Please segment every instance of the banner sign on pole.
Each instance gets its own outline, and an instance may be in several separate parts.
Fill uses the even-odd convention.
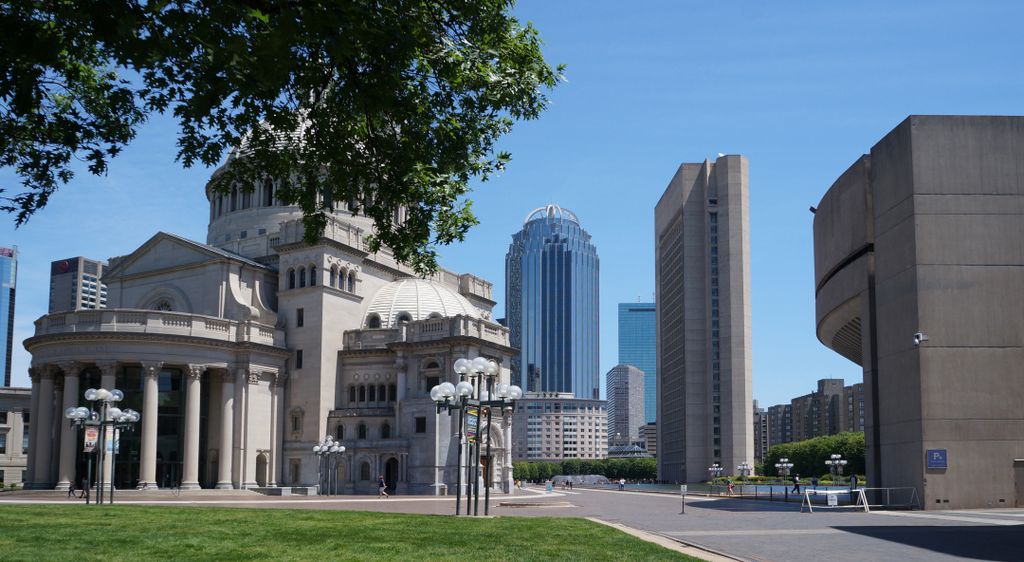
[[[97,427],[91,426],[86,426],[84,433],[84,442],[83,453],[90,453],[94,451],[96,447],[99,435],[99,431]]]
[[[114,450],[114,428],[111,426],[107,426],[105,429],[105,453],[112,453]]]
[[[465,409],[467,414],[466,421],[466,434],[469,443],[476,443],[479,421],[479,408],[475,406],[470,406]]]

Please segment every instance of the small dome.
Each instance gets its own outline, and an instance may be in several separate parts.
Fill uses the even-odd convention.
[[[567,220],[580,225],[579,219],[572,211],[563,208],[555,204],[549,204],[549,205],[535,209],[529,213],[524,221],[524,225],[532,221],[539,220]]]
[[[367,310],[363,326],[373,328],[390,328],[403,321],[415,321],[435,317],[451,317],[459,315],[481,318],[481,311],[469,302],[464,296],[441,284],[423,279],[403,279],[387,284],[375,294]]]

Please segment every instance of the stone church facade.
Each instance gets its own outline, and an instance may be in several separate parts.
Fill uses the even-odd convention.
[[[304,243],[300,209],[277,201],[274,182],[267,181],[252,192],[206,193],[211,210],[206,244],[161,231],[129,255],[112,258],[103,278],[109,308],[50,313],[35,321],[35,334],[23,343],[32,356],[31,436],[27,475],[30,487],[65,489],[73,482],[80,487],[88,458],[82,451],[82,433],[62,417],[66,407],[88,406],[82,392],[89,387],[124,390],[123,404],[143,414],[135,430],[121,434],[112,478],[117,488],[245,488],[315,486],[320,476],[313,446],[329,434],[347,448],[336,471],[341,493],[373,492],[380,474],[400,493],[431,494],[456,482],[456,418],[436,414],[428,389],[442,381],[458,382],[450,366],[459,357],[487,356],[501,364],[498,382],[509,383],[510,348],[507,329],[491,320],[491,283],[472,275],[442,270],[429,279],[419,279],[385,249],[371,254],[364,240],[372,228],[369,220],[339,205],[317,244]],[[491,433],[495,488],[509,490],[511,480],[511,416],[495,416]]]

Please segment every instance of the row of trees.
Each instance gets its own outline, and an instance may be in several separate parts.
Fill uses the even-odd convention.
[[[513,462],[514,478],[529,481],[543,481],[558,475],[602,475],[612,479],[625,478],[631,480],[652,480],[657,478],[657,467],[655,458],[634,458],[630,459],[570,459],[559,462]]]
[[[863,475],[865,471],[865,442],[863,433],[857,432],[825,436],[803,441],[773,445],[769,450],[763,465],[764,474],[770,476],[779,476],[775,464],[782,458],[788,458],[793,465],[789,475],[799,475],[805,478],[828,475],[829,470],[825,462],[833,454],[838,453],[848,462],[843,471],[844,475],[856,474]]]

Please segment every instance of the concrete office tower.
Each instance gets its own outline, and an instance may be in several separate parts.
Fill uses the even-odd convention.
[[[644,405],[644,386],[645,372],[632,365],[619,364],[612,368],[606,375],[606,391],[608,406],[608,433],[609,443],[613,445],[626,445],[640,441],[639,430],[641,426],[645,424]]]
[[[623,364],[634,365],[644,373],[644,384],[643,393],[645,422],[655,422],[657,410],[656,310],[655,303],[619,303],[618,308],[618,363]]]
[[[658,401],[658,473],[661,480],[699,481],[706,477],[708,467],[718,462],[729,476],[741,462],[753,462],[749,248],[748,163],[745,157],[733,155],[719,157],[715,163],[681,164],[655,209]]]
[[[769,446],[784,443],[793,442],[792,404],[780,404],[778,405],[770,406],[767,411],[768,423],[768,436]]]
[[[578,398],[599,399],[599,260],[590,236],[582,227],[575,214],[556,205],[548,205],[531,211],[525,219],[523,229],[515,234],[506,256],[506,308],[511,346],[521,351],[512,364],[513,381],[531,392],[571,392]]]
[[[3,369],[3,386],[7,387],[11,386],[11,364],[14,326],[17,268],[17,247],[11,248],[0,248],[0,343],[3,347],[2,365]]]
[[[566,459],[602,459],[608,457],[607,426],[607,401],[575,398],[571,393],[529,393],[525,394],[517,406],[512,421],[512,460],[543,461],[560,461]]]
[[[824,345],[863,367],[866,401],[865,429],[868,481],[871,487],[915,487],[928,509],[1024,506],[1024,460],[1024,436],[1024,373],[1024,301],[1019,296],[1024,283],[1024,117],[944,116],[910,116],[853,163],[834,183],[817,206],[813,227],[817,337]]]
[[[107,306],[107,286],[100,281],[107,263],[79,256],[77,257],[53,261],[51,265],[49,309],[49,313],[84,309],[101,309]]]
[[[765,409],[758,406],[758,401],[754,399],[752,412],[753,418],[754,448],[754,453],[755,463],[763,463],[765,456],[771,445],[769,431],[769,417]]]

